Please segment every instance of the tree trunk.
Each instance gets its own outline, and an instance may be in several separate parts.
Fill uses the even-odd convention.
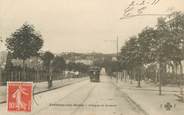
[[[127,77],[129,74],[129,72],[128,70],[126,75],[125,73],[124,80],[126,83]]]
[[[118,82],[118,72],[116,72],[116,82]]]
[[[136,87],[140,88],[141,86],[141,79],[142,71],[142,67],[140,67],[142,66],[138,67],[138,71],[136,71],[138,76],[137,75],[138,79],[138,86]]]
[[[162,69],[163,71],[163,67],[162,63],[159,63],[159,95],[162,95],[162,71],[163,73]]]
[[[22,81],[23,80],[24,81],[26,77],[26,70],[25,66],[26,68],[25,64],[25,60],[23,60],[23,75],[20,80]]]
[[[136,87],[140,88],[141,86],[141,73],[140,75],[141,72],[137,74],[138,76],[138,86]]]
[[[155,83],[159,82],[158,81],[158,71],[156,69],[155,74]]]
[[[182,103],[183,101],[183,67],[181,61],[180,64],[180,94],[182,97]]]
[[[48,88],[50,88],[51,87],[50,82],[50,68],[48,67],[47,66],[46,73],[48,84]]]
[[[133,72],[131,72],[130,84],[133,84],[133,79],[135,75],[135,73]]]
[[[176,71],[175,72],[176,80],[178,80],[178,64],[176,62],[175,65]],[[177,83],[180,87],[180,82],[178,82]]]

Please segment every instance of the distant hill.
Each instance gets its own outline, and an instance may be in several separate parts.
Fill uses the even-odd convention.
[[[85,59],[95,60],[99,58],[112,57],[116,56],[116,54],[110,54],[96,53],[78,53],[72,52],[69,52],[65,53],[61,53],[60,55],[64,57],[64,59],[72,60]]]
[[[72,62],[76,62],[74,63],[80,62],[84,62],[92,64],[91,63],[95,64],[93,63],[97,62],[101,62],[105,60],[106,59],[110,60],[115,56],[117,55],[115,54],[110,54],[96,53],[92,52],[94,53],[83,53],[69,52],[65,53],[67,52],[59,54],[65,59],[67,63]]]

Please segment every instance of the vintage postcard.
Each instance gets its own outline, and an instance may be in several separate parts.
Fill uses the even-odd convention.
[[[184,0],[0,0],[0,115],[98,115],[184,115]]]

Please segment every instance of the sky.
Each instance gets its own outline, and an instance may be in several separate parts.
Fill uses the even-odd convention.
[[[147,26],[156,26],[158,16],[139,16],[120,20],[120,18],[124,16],[124,12],[127,7],[131,4],[133,0],[4,0],[0,0],[0,36],[3,41],[13,33],[16,29],[21,27],[23,23],[28,23],[34,25],[36,30],[40,32],[44,40],[44,44],[42,50],[48,50],[55,53],[68,52],[74,52],[87,53],[91,52],[110,53],[116,53],[116,38],[119,37],[119,48],[132,36],[136,35],[141,32],[141,30]],[[173,11],[184,11],[184,0],[158,0],[158,2],[156,5],[152,5],[148,4],[146,9],[142,12],[148,14],[167,14]],[[7,48],[4,46],[5,42],[0,44],[0,50],[4,50]],[[140,3],[144,0],[134,0],[136,3]],[[152,2],[155,0],[146,0],[148,2]]]

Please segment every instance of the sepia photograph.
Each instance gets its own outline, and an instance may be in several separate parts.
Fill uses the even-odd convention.
[[[0,0],[0,115],[184,115],[184,16],[184,0]]]

